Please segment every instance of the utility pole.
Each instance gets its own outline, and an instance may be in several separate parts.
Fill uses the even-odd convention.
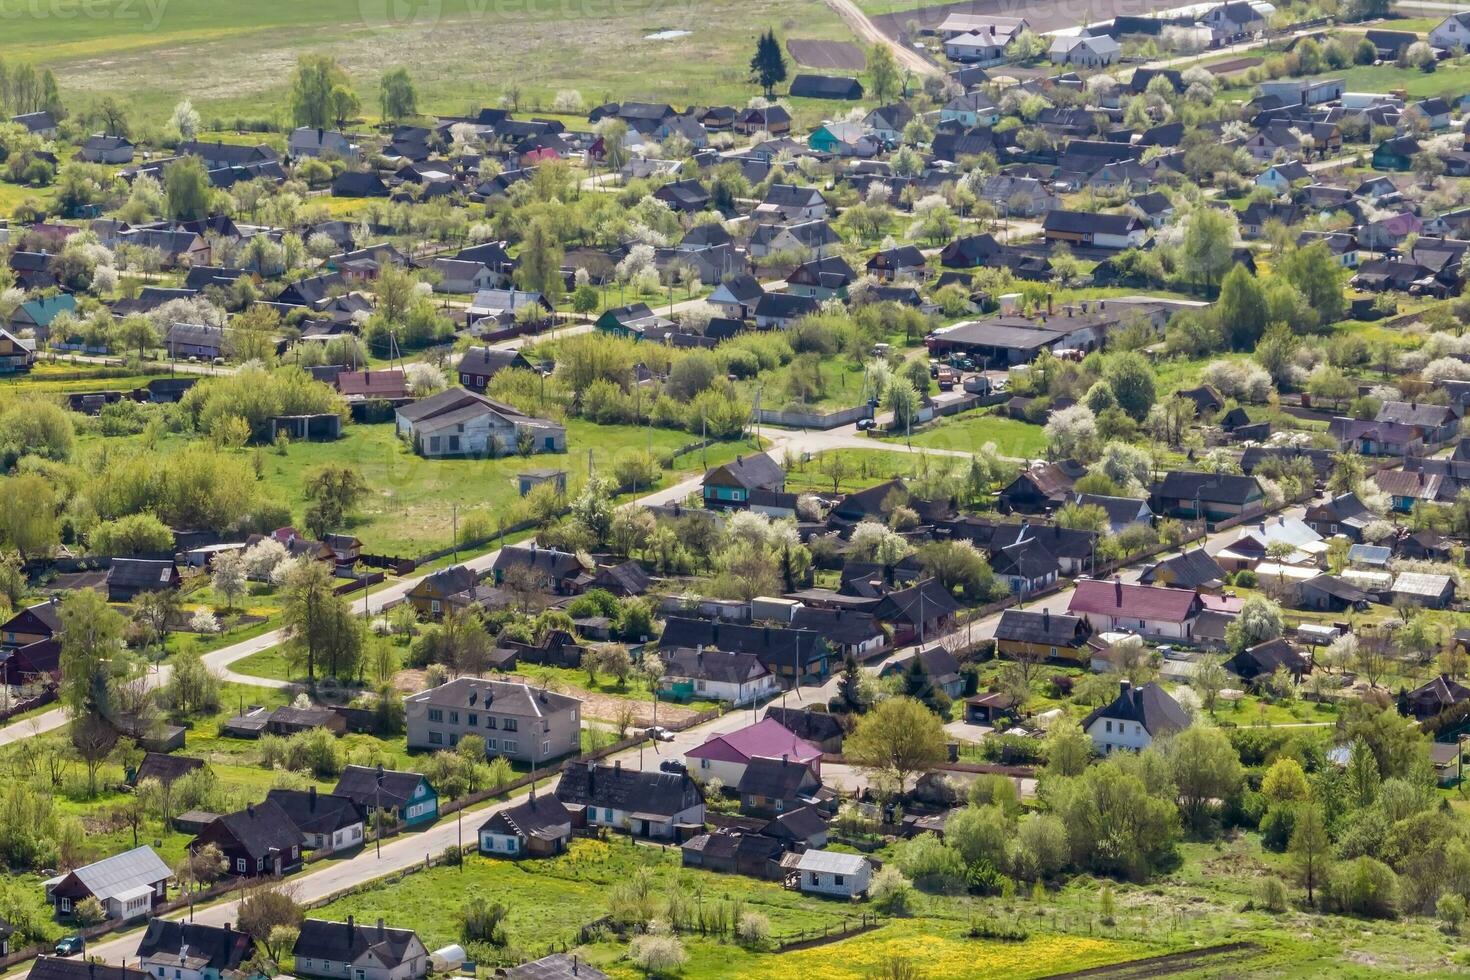
[[[457,501],[452,503],[452,539],[453,561],[457,564]]]

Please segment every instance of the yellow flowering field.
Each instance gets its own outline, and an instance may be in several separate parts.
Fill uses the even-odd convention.
[[[752,980],[781,980],[795,976],[807,980],[861,980],[887,960],[898,958],[911,960],[928,977],[984,976],[990,980],[1019,980],[1115,963],[1153,954],[1158,951],[1138,942],[1100,938],[1057,935],[1032,937],[1018,944],[965,938],[960,928],[933,919],[891,924],[873,932],[838,943],[760,959],[759,965],[744,974]]]

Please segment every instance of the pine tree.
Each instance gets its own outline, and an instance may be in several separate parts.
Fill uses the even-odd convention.
[[[750,63],[753,80],[761,86],[767,99],[773,96],[775,86],[787,78],[787,65],[779,43],[775,37],[773,29],[769,29],[758,38],[756,53]]]

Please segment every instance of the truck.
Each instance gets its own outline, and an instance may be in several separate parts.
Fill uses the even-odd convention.
[[[953,369],[947,366],[940,366],[937,373],[938,386],[941,391],[952,391],[957,381],[958,377],[957,372]]]

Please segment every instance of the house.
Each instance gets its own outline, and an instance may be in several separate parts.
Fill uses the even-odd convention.
[[[68,917],[74,914],[79,903],[87,899],[95,899],[100,903],[108,919],[130,920],[149,915],[155,906],[164,904],[168,884],[174,874],[150,846],[144,845],[75,869],[44,882],[45,895],[58,916]]]
[[[771,816],[814,804],[821,787],[820,777],[808,765],[786,758],[777,759],[758,757],[750,761],[735,788],[741,798],[741,811],[748,815]]]
[[[1074,483],[1086,474],[1086,468],[1074,460],[1064,460],[1056,462],[1035,464],[1020,471],[1013,481],[999,492],[997,502],[1002,513],[1041,513],[1064,504],[1071,495]]]
[[[793,97],[830,100],[846,100],[853,101],[863,99],[864,88],[858,79],[844,76],[833,76],[803,73],[794,76],[788,93]]]
[[[500,549],[491,568],[491,579],[496,586],[505,585],[508,575],[525,575],[528,585],[533,584],[543,592],[554,594],[573,594],[580,591],[575,581],[585,570],[577,555],[554,548],[540,547],[533,541],[505,546]]]
[[[335,735],[345,734],[346,724],[343,716],[327,707],[319,706],[297,707],[293,705],[284,705],[272,710],[266,720],[264,733],[279,736],[288,736],[305,732],[318,728],[326,729]]]
[[[294,971],[298,976],[345,980],[418,980],[428,975],[430,967],[427,949],[414,931],[387,927],[380,918],[374,926],[359,926],[349,914],[345,923],[309,918],[302,922],[293,949]]]
[[[35,360],[35,341],[23,340],[7,330],[0,329],[0,374],[23,373],[30,370]]]
[[[603,826],[627,832],[636,837],[668,840],[674,838],[684,829],[702,828],[705,815],[704,796],[698,784],[679,763],[664,762],[658,772],[623,768],[619,760],[610,766],[592,761],[576,761],[564,766],[555,796],[589,827]]]
[[[558,452],[566,450],[566,428],[558,422],[526,415],[511,406],[463,388],[452,388],[398,409],[396,415],[397,434],[409,441],[419,455],[431,458],[460,456],[483,457],[503,456],[521,450],[523,442],[534,452]]]
[[[810,297],[820,301],[833,298],[846,298],[847,288],[857,276],[845,260],[839,256],[830,256],[825,258],[811,260],[803,263],[789,273],[786,278],[787,288],[791,294]]]
[[[759,829],[761,834],[779,841],[788,849],[797,850],[804,848],[824,848],[829,840],[830,832],[827,821],[814,807],[805,806],[792,810],[788,810],[776,816]]]
[[[1297,583],[1297,606],[1303,609],[1329,612],[1364,611],[1373,599],[1372,595],[1342,577],[1329,575],[1320,575]]]
[[[60,602],[55,596],[44,602],[34,604],[16,613],[0,626],[0,644],[6,647],[20,647],[51,638],[61,633],[61,622],[59,614]]]
[[[1048,609],[1037,612],[1012,608],[1003,611],[997,624],[994,637],[998,656],[1027,660],[1043,659],[1085,664],[1090,661],[1092,653],[1090,642],[1095,632],[1086,617],[1050,613]]]
[[[885,663],[880,672],[880,677],[903,676],[910,694],[927,700],[934,699],[936,691],[941,691],[952,700],[962,695],[966,683],[958,662],[953,653],[938,643],[920,647],[911,654],[897,656]]]
[[[140,967],[149,975],[160,980],[221,980],[225,977],[240,975],[241,967],[254,955],[255,943],[248,933],[232,928],[228,922],[223,927],[154,917],[150,919],[136,952]]]
[[[1153,515],[1146,500],[1087,493],[1074,495],[1070,503],[1080,507],[1099,507],[1107,516],[1109,533],[1116,534],[1130,527],[1152,527]]]
[[[684,867],[696,867],[710,872],[740,874],[759,879],[780,880],[784,875],[780,860],[789,847],[786,841],[759,833],[721,828],[712,833],[699,834],[681,844],[681,857]]]
[[[211,360],[225,356],[228,350],[224,327],[176,322],[171,324],[164,336],[162,345],[172,361],[181,357]]]
[[[1421,153],[1422,147],[1418,139],[1412,136],[1401,136],[1387,139],[1378,144],[1372,155],[1372,167],[1379,170],[1407,171],[1412,168],[1414,159]]]
[[[1422,721],[1442,713],[1470,699],[1470,688],[1445,674],[1441,674],[1407,694],[1406,699],[1408,712],[1415,718]]]
[[[1052,63],[1069,65],[1074,67],[1099,68],[1112,64],[1121,54],[1121,46],[1117,40],[1106,34],[1058,36],[1053,41],[1049,50],[1049,55]]]
[[[390,193],[389,187],[375,171],[344,171],[335,178],[331,186],[331,195],[335,197],[353,197],[357,198],[378,197],[388,197]]]
[[[1137,687],[1125,680],[1120,682],[1120,694],[1111,704],[1096,709],[1087,716],[1082,726],[1092,740],[1094,747],[1105,755],[1124,750],[1139,751],[1149,746],[1156,739],[1182,730],[1190,725],[1189,714],[1155,681]]]
[[[1023,537],[1012,544],[1001,546],[990,553],[991,568],[1006,584],[1011,593],[1023,598],[1046,590],[1055,584],[1062,572],[1061,563],[1044,546]]]
[[[268,145],[261,143],[251,145],[217,142],[211,143],[198,140],[187,140],[178,144],[175,152],[180,156],[190,155],[199,157],[209,170],[227,170],[238,167],[249,168],[278,162],[278,154]]]
[[[1212,7],[1197,16],[1196,22],[1210,29],[1216,40],[1227,40],[1264,30],[1266,26],[1266,19],[1254,5],[1246,0],[1228,0]]]
[[[332,794],[350,798],[369,814],[374,814],[380,810],[389,813],[403,826],[411,827],[438,820],[438,795],[426,777],[417,773],[353,765],[348,765],[344,769]]]
[[[1447,575],[1412,572],[1401,572],[1394,578],[1391,593],[1395,602],[1404,602],[1437,609],[1446,608],[1454,599],[1456,588],[1454,579]]]
[[[1196,591],[1143,585],[1127,584],[1120,581],[1078,580],[1069,603],[1068,613],[1086,618],[1094,630],[1100,632],[1115,632],[1127,630],[1162,638],[1187,640],[1191,637],[1194,620],[1204,608]]]
[[[702,484],[702,496],[706,506],[715,509],[742,508],[748,506],[751,493],[758,490],[781,492],[785,489],[785,472],[767,452],[745,456],[740,454],[733,462],[714,467],[705,474]]]
[[[871,880],[872,865],[867,858],[856,854],[822,850],[806,850],[792,867],[797,877],[797,887],[803,892],[820,895],[853,899],[865,895]]]
[[[125,966],[110,966],[96,959],[68,959],[57,956],[41,955],[34,960],[27,975],[27,980],[154,980],[154,975]]]
[[[438,258],[431,264],[431,270],[439,279],[432,284],[435,292],[462,294],[475,294],[482,290],[500,289],[507,284],[508,276],[498,269],[493,269],[482,263],[452,258]]]
[[[1128,214],[1110,214],[1099,212],[1085,212],[1054,209],[1047,213],[1043,221],[1044,236],[1049,244],[1064,242],[1070,245],[1120,250],[1142,246],[1146,240],[1148,226],[1138,218]]]
[[[826,753],[840,753],[845,732],[841,722],[837,717],[822,711],[817,711],[806,708],[790,708],[772,706],[767,708],[764,717],[775,721],[804,741],[816,746]]]
[[[697,770],[700,779],[719,778],[725,786],[736,787],[748,766],[754,758],[788,759],[811,768],[814,774],[820,777],[822,750],[801,739],[772,718],[768,717],[733,732],[713,736],[685,754],[686,763],[692,771]]]
[[[713,291],[707,301],[712,306],[716,307],[724,316],[737,320],[744,320],[752,317],[760,298],[763,294],[763,288],[758,280],[748,274],[742,274],[725,278]]]
[[[475,734],[484,739],[487,755],[528,763],[534,768],[544,762],[580,751],[581,701],[577,698],[543,689],[535,691],[526,684],[462,677],[404,699],[408,748],[434,750],[456,746],[463,735]]]
[[[789,184],[773,183],[755,212],[757,218],[765,217],[777,219],[784,222],[824,221],[830,210],[819,189]]]
[[[984,66],[997,64],[1004,60],[1005,45],[1009,41],[1008,37],[980,31],[969,31],[946,39],[943,44],[945,55],[949,60],[958,63]]]
[[[672,323],[656,314],[644,303],[639,302],[605,310],[597,319],[594,325],[598,331],[616,336],[639,340],[643,339],[644,335],[655,330],[665,330],[672,327]]]
[[[822,258],[842,242],[839,235],[825,220],[815,219],[785,223],[760,223],[752,230],[748,243],[748,250],[751,257],[757,259],[787,254],[804,258],[808,256]]]
[[[98,133],[88,138],[78,150],[77,157],[85,162],[101,164],[125,164],[133,161],[136,146],[124,136],[116,136]]]
[[[899,102],[874,108],[864,117],[862,125],[877,139],[895,144],[902,139],[903,132],[915,116],[913,109],[905,103]]]
[[[692,214],[707,209],[711,199],[709,191],[697,180],[686,179],[672,181],[661,186],[651,195],[656,199],[666,204],[673,212]]]
[[[306,158],[329,157],[354,163],[361,155],[360,147],[343,133],[314,127],[298,127],[289,134],[287,145],[287,153],[292,158]]]
[[[144,758],[130,774],[128,782],[135,787],[145,781],[152,780],[166,786],[195,770],[204,768],[206,764],[202,759],[149,751],[145,753]]]
[[[216,817],[188,846],[192,853],[207,845],[215,844],[227,860],[227,873],[243,877],[289,874],[302,866],[305,837],[282,808],[274,802],[267,801],[248,805],[242,810]]]
[[[825,638],[835,657],[851,656],[863,661],[889,647],[889,637],[871,612],[843,608],[827,609],[804,605],[794,610],[790,623],[793,628],[815,631]]]
[[[106,579],[108,597],[110,602],[130,602],[143,592],[177,589],[181,581],[181,575],[175,561],[123,558],[115,558],[111,562]]]
[[[1138,579],[1143,584],[1212,591],[1220,588],[1224,583],[1226,572],[1215,559],[1202,546],[1147,566]]]
[[[1264,493],[1256,478],[1237,474],[1216,474],[1180,471],[1171,471],[1155,486],[1153,494],[1154,512],[1159,515],[1213,521],[1253,515],[1264,508]]]
[[[977,91],[952,97],[940,110],[940,123],[950,122],[957,123],[967,128],[982,126],[989,127],[994,125],[999,121],[1001,114],[997,105],[984,92]]]
[[[573,816],[555,795],[536,795],[533,787],[530,797],[521,803],[498,810],[478,828],[478,850],[484,855],[501,857],[552,856],[563,852],[571,839]]]
[[[1332,498],[1324,503],[1313,503],[1307,507],[1304,517],[1306,523],[1320,535],[1327,538],[1341,533],[1353,542],[1362,542],[1362,530],[1378,517],[1353,493],[1349,492]]]
[[[474,587],[478,579],[476,573],[467,566],[457,565],[428,575],[418,581],[405,597],[420,616],[437,619],[443,615],[446,604],[450,598]]]
[[[316,786],[311,786],[306,791],[286,789],[271,789],[267,795],[267,800],[280,806],[305,838],[304,849],[323,853],[335,853],[357,847],[363,843],[365,826],[365,810],[349,797],[326,793],[318,794]]]
[[[780,689],[775,677],[753,654],[710,650],[682,648],[666,651],[662,656],[667,670],[660,680],[660,691],[672,699],[684,701],[692,699],[727,701],[737,707],[762,700],[777,693]]]
[[[1461,12],[1449,15],[1428,33],[1428,42],[1434,47],[1449,51],[1457,48],[1462,49],[1470,48],[1470,13]]]
[[[1259,684],[1270,678],[1278,669],[1285,670],[1299,683],[1303,675],[1311,672],[1312,664],[1310,655],[1294,646],[1283,638],[1276,638],[1255,645],[1239,652],[1224,663],[1225,669],[1248,683]]]
[[[659,641],[660,651],[684,648],[702,648],[753,653],[771,671],[779,677],[811,676],[826,677],[829,666],[830,648],[824,636],[815,630],[745,625],[670,615]]]
[[[56,138],[58,131],[58,122],[54,114],[48,110],[43,110],[11,116],[9,121],[24,128],[29,134],[45,138]]]
[[[791,127],[791,118],[789,113],[784,107],[777,104],[772,104],[767,106],[746,108],[738,114],[732,127],[735,131],[745,135],[753,135],[760,132],[764,132],[774,136],[789,132]]]
[[[524,370],[537,370],[520,350],[507,350],[485,346],[469,347],[462,356],[456,368],[461,386],[471,391],[483,393],[496,374],[508,368],[516,368]]]
[[[844,157],[873,157],[879,152],[880,143],[862,124],[847,122],[826,122],[816,128],[808,137],[808,145],[815,153]]]
[[[1315,565],[1325,555],[1327,548],[1321,536],[1303,521],[1282,515],[1253,524],[1243,525],[1238,537],[1216,553],[1216,559],[1222,568],[1232,571],[1255,568],[1266,559],[1292,565]]]

